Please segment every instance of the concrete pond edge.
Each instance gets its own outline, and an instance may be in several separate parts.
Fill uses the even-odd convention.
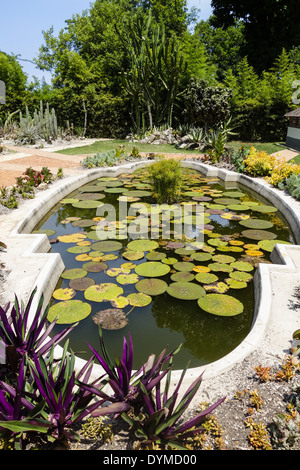
[[[287,273],[300,271],[296,259],[300,254],[300,203],[282,191],[272,187],[263,179],[253,178],[238,173],[195,161],[182,161],[182,166],[199,171],[206,177],[214,177],[219,178],[229,187],[233,188],[241,185],[254,194],[259,196],[273,205],[281,212],[287,221],[293,233],[296,245],[276,245],[271,256],[273,264],[259,264],[254,277],[255,307],[253,323],[250,331],[244,340],[231,352],[222,358],[207,365],[188,369],[185,376],[185,382],[189,382],[203,373],[203,380],[215,377],[233,368],[235,364],[239,363],[254,351],[263,339],[272,313],[271,308],[272,303],[271,294],[271,274],[275,272],[283,276]],[[48,253],[51,246],[46,235],[40,234],[30,234],[37,223],[62,199],[83,185],[101,177],[117,176],[123,173],[131,173],[154,162],[147,160],[113,167],[88,170],[81,175],[67,177],[56,183],[43,194],[39,194],[38,200],[33,200],[26,214],[8,234],[8,238],[10,247],[17,245],[20,253],[20,263],[30,259],[38,261],[41,267],[37,273],[35,280],[29,279],[26,290],[29,295],[35,287],[37,291],[30,311],[34,313],[42,294],[44,299],[44,309],[49,302],[53,291],[64,268],[64,264],[59,254]],[[99,365],[94,365],[94,376],[96,377],[103,372]],[[176,381],[181,375],[181,370],[173,370],[172,379]],[[76,369],[80,369],[86,362],[76,357]],[[61,347],[57,345],[57,356],[61,351]],[[11,276],[18,276],[18,272],[12,272]]]

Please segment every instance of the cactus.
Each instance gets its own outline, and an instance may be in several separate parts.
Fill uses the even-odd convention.
[[[16,141],[23,144],[28,143],[35,143],[39,139],[43,139],[48,142],[57,138],[58,134],[58,130],[57,119],[56,114],[54,109],[50,110],[48,102],[45,109],[42,101],[41,101],[39,110],[35,109],[32,117],[29,111],[28,106],[26,106],[25,111],[25,115],[24,117],[21,111],[19,114],[19,130],[16,137]]]

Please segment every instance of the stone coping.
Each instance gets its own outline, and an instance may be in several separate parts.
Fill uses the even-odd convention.
[[[62,199],[81,186],[97,178],[107,176],[117,176],[123,173],[131,173],[138,169],[153,163],[153,161],[146,160],[114,167],[90,170],[78,176],[66,178],[57,183],[38,199],[28,211],[23,219],[19,221],[9,235],[11,246],[18,243],[21,258],[25,260],[30,258],[34,263],[41,259],[42,265],[34,282],[31,277],[25,286],[29,295],[36,286],[37,291],[32,308],[33,313],[41,296],[44,295],[44,308],[48,304],[56,284],[64,269],[64,265],[59,254],[49,254],[50,245],[47,236],[42,234],[30,234],[36,225],[49,210]],[[273,272],[280,273],[297,272],[300,267],[300,247],[296,245],[285,245],[277,244],[272,253],[272,262],[278,264],[259,264],[254,277],[255,307],[253,323],[249,333],[239,346],[222,358],[204,366],[188,369],[184,381],[189,382],[204,372],[203,380],[214,377],[230,369],[237,363],[242,361],[258,347],[263,338],[267,328],[271,314],[272,293],[271,284],[271,276]],[[290,196],[266,183],[263,179],[255,179],[235,172],[222,169],[206,164],[194,161],[182,161],[182,166],[196,170],[208,177],[218,177],[229,187],[244,186],[249,192],[253,192],[278,208],[289,224],[298,245],[300,242],[300,203]],[[78,370],[85,364],[84,360],[77,358],[75,363]],[[174,370],[171,378],[175,380],[181,376],[181,370]],[[94,366],[95,378],[103,372],[99,365]],[[58,356],[62,347],[57,346]],[[18,275],[13,272],[11,276]]]

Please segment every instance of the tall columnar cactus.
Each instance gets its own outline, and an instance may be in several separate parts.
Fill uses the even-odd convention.
[[[58,134],[58,130],[57,119],[56,114],[54,109],[50,110],[48,102],[45,109],[42,101],[41,100],[39,110],[35,109],[32,117],[29,111],[28,106],[26,106],[25,111],[25,117],[20,111],[20,126],[19,139],[24,143],[33,143],[39,138],[49,141],[57,138]]]

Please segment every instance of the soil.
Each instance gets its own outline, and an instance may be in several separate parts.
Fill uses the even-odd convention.
[[[274,419],[279,414],[289,414],[288,409],[289,403],[293,403],[295,399],[295,386],[299,386],[299,369],[295,372],[295,376],[288,381],[284,380],[279,381],[274,378],[265,382],[260,380],[255,370],[260,364],[264,367],[270,367],[270,373],[275,374],[282,369],[285,359],[283,353],[280,357],[269,353],[262,343],[259,349],[229,371],[215,378],[204,380],[192,404],[186,412],[185,419],[188,419],[195,415],[202,403],[211,404],[221,398],[226,396],[226,400],[213,412],[220,432],[220,439],[216,439],[213,433],[209,434],[203,448],[215,450],[237,450],[241,451],[270,449],[275,450],[279,447],[271,439],[273,434],[271,430],[274,425]],[[122,420],[108,418],[107,422],[111,427],[113,439],[105,443],[101,437],[94,439],[86,437],[81,434],[80,442],[70,443],[69,450],[80,450],[125,451],[137,449],[137,441],[129,430],[128,426]],[[24,164],[25,167],[39,165],[51,167],[45,156],[31,156],[7,162],[4,172],[2,165],[0,173],[0,187],[3,185],[14,184],[16,177],[25,170],[19,169],[9,169],[10,166]],[[78,166],[77,161],[63,160],[58,160],[56,155],[55,167],[71,168],[75,170]],[[251,428],[245,424],[251,420],[255,430],[255,424],[260,427],[252,441],[250,439]],[[298,427],[298,437],[287,449],[300,450],[300,433]],[[4,281],[6,275],[5,266],[1,266],[1,275],[0,282]],[[55,449],[60,448],[56,445],[43,445],[44,449]],[[257,396],[256,404],[260,403],[257,410],[250,398]],[[227,169],[233,169],[227,162],[222,166]],[[2,206],[1,213],[4,214],[10,211]],[[52,167],[55,160],[51,159]],[[199,445],[195,450],[201,449]],[[180,156],[186,158],[186,154]],[[263,431],[267,431],[264,437]],[[178,154],[173,155],[180,158]]]

